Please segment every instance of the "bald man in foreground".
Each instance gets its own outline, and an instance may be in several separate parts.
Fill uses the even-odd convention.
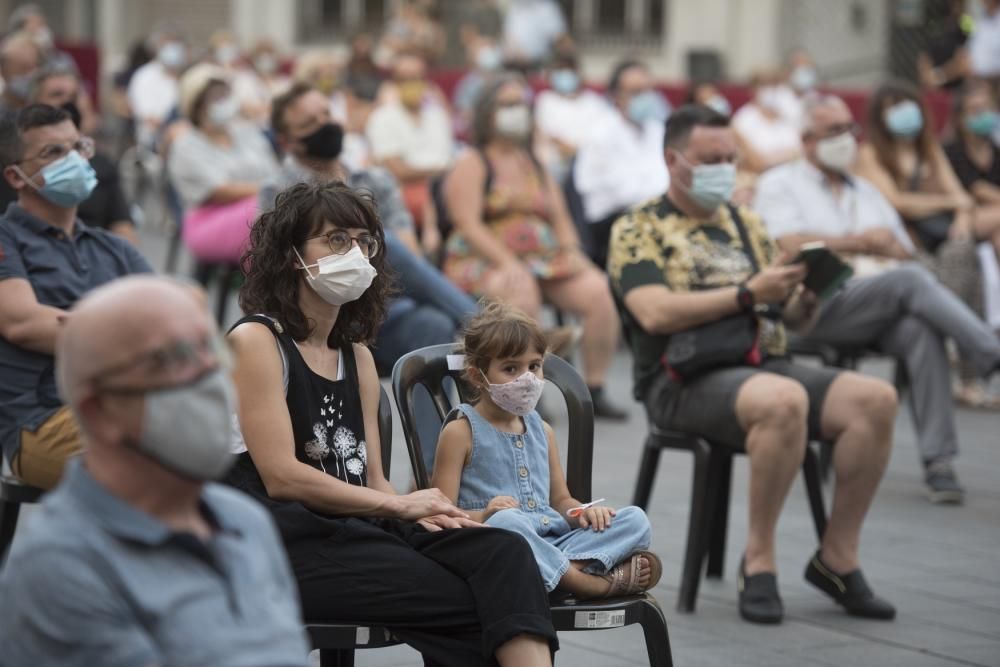
[[[198,296],[191,289],[164,278],[129,277],[106,284],[82,299],[70,313],[57,342],[57,376],[61,393],[79,425],[85,443],[82,457],[70,461],[60,484],[45,499],[14,544],[0,581],[0,661],[5,665],[42,665],[122,667],[201,665],[241,667],[303,667],[308,654],[295,587],[276,533],[266,513],[241,494],[212,482],[230,466],[229,433],[234,394],[217,330]]]
[[[819,241],[854,263],[855,278],[823,304],[819,317],[806,339],[821,344],[850,347],[872,347],[897,358],[904,367],[910,384],[909,398],[917,432],[928,498],[935,504],[962,504],[965,493],[952,466],[958,450],[950,367],[944,341],[949,338],[985,379],[1000,369],[1000,340],[982,320],[914,258],[914,249],[897,212],[873,184],[850,173],[857,154],[856,125],[845,102],[834,96],[815,97],[806,107],[802,138],[803,158],[768,171],[757,181],[755,206],[782,250],[794,255],[804,243]]]

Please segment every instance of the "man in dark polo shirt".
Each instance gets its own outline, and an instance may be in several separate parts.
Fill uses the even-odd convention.
[[[265,510],[240,492],[210,481],[225,473],[232,461],[229,440],[234,398],[224,347],[200,295],[170,279],[139,275],[112,282],[85,296],[73,309],[59,336],[56,365],[60,389],[86,441],[82,456],[69,462],[62,482],[47,496],[14,544],[0,580],[0,663],[11,666],[114,667],[222,666],[231,667],[306,667],[308,650],[294,582],[275,528]]]
[[[77,219],[77,206],[90,195],[97,181],[88,162],[94,144],[81,136],[66,111],[45,105],[32,105],[0,121],[0,162],[6,182],[18,192],[18,199],[0,219],[0,378],[0,446],[15,475],[30,484],[50,489],[58,481],[65,460],[80,450],[79,437],[75,422],[60,400],[53,375],[55,337],[66,311],[90,289],[126,274],[152,271],[146,261],[128,242],[104,231],[88,227]]]

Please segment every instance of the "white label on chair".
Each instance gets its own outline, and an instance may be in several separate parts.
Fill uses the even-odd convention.
[[[575,612],[574,628],[584,628],[591,629],[621,627],[625,626],[625,610],[616,610],[612,611],[592,612]]]
[[[448,354],[446,356],[447,366],[449,371],[460,371],[464,370],[465,364],[465,355],[461,354]]]
[[[370,628],[366,627],[356,627],[356,639],[355,641],[356,645],[367,645],[370,640]]]

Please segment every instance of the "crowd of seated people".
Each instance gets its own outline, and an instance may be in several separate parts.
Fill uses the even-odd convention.
[[[922,69],[926,85],[947,85],[955,94],[948,130],[940,136],[921,90],[894,80],[872,89],[866,118],[855,118],[843,100],[818,90],[821,71],[803,49],[750,79],[751,101],[736,107],[721,81],[695,81],[683,106],[672,108],[648,63],[630,58],[615,64],[604,81],[590,80],[554,1],[523,0],[501,18],[488,2],[469,2],[460,41],[469,70],[450,97],[432,69],[448,47],[428,0],[399,2],[385,33],[352,35],[347,58],[327,49],[311,49],[293,60],[266,39],[244,50],[238,35],[218,30],[202,48],[173,26],[159,26],[117,86],[138,147],[163,161],[168,191],[181,209],[180,237],[195,260],[240,267],[242,318],[225,338],[236,359],[233,385],[201,292],[164,280],[129,275],[152,272],[110,156],[90,139],[102,122],[75,65],[53,45],[40,11],[23,11],[0,46],[0,157],[7,208],[0,219],[0,375],[0,450],[14,477],[51,493],[51,507],[80,506],[73,528],[49,517],[17,545],[0,581],[2,594],[34,601],[0,624],[0,650],[40,663],[74,653],[79,664],[101,663],[108,648],[155,663],[183,662],[187,654],[168,628],[207,616],[225,621],[218,636],[203,639],[211,655],[239,622],[235,608],[258,608],[260,664],[302,664],[302,619],[385,625],[433,664],[548,665],[558,645],[544,586],[527,542],[513,533],[466,530],[477,523],[436,489],[398,495],[381,471],[378,424],[379,380],[410,350],[457,340],[487,299],[515,308],[533,333],[552,316],[571,325],[546,328],[533,353],[576,353],[598,420],[632,418],[607,387],[624,325],[636,396],[653,426],[689,432],[750,455],[749,530],[739,573],[738,612],[751,623],[778,623],[785,614],[776,579],[775,525],[809,439],[834,443],[836,484],[828,529],[806,569],[806,579],[852,615],[891,620],[896,607],[873,592],[861,571],[858,537],[891,452],[898,396],[889,383],[860,373],[798,363],[791,341],[890,355],[905,371],[925,490],[932,503],[962,504],[955,402],[1000,410],[993,386],[1000,366],[1000,118],[989,48],[972,39],[973,68],[957,48]],[[209,592],[202,600],[153,610],[164,635],[136,622],[99,562],[152,572],[105,536],[132,532],[148,542],[150,561],[179,572]],[[672,365],[671,340],[735,321],[756,331],[753,355],[695,371]],[[807,290],[801,247],[817,241],[841,257],[854,273],[835,293]],[[238,568],[267,568],[266,588],[224,596],[225,567],[195,575],[190,560],[214,563],[239,549]],[[85,553],[68,583],[86,595],[87,604],[66,608],[45,575],[81,549],[93,521],[102,551]],[[650,557],[627,555],[635,574],[649,577]],[[987,1],[986,33],[1000,20],[1000,2]],[[189,425],[170,432],[180,409],[198,413]],[[525,395],[533,381],[521,375],[507,388]],[[518,423],[496,399],[496,421]],[[50,545],[54,554],[34,563],[29,552]],[[212,437],[181,439],[203,426]],[[269,509],[278,536],[256,506]]]

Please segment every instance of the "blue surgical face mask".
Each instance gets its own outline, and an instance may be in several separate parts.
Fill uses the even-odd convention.
[[[479,49],[476,56],[476,63],[478,68],[483,71],[495,71],[500,69],[503,64],[503,54],[501,50],[494,46],[487,46]]]
[[[87,160],[74,150],[62,158],[46,166],[39,172],[45,183],[40,187],[31,179],[18,170],[22,177],[44,198],[54,205],[65,208],[75,207],[87,199],[92,193],[98,182],[96,173]]]
[[[179,69],[186,63],[186,50],[184,44],[180,42],[171,41],[164,44],[159,50],[157,56],[159,61],[166,67],[172,69]]]
[[[553,89],[558,93],[564,95],[569,95],[573,94],[579,90],[581,82],[580,78],[576,71],[569,69],[559,69],[553,71],[550,76],[550,82]]]
[[[734,164],[728,163],[691,165],[679,152],[678,154],[681,160],[688,164],[692,173],[692,182],[690,187],[686,188],[691,199],[701,208],[708,211],[713,211],[721,205],[729,201],[735,187],[736,175],[736,168]]]
[[[9,78],[5,83],[5,88],[11,96],[19,100],[26,100],[30,97],[32,85],[34,80],[34,74],[28,74]]]
[[[924,121],[920,106],[912,100],[904,100],[885,110],[883,118],[890,132],[898,137],[911,138],[917,136],[923,128]]]
[[[1000,113],[991,110],[987,110],[976,114],[966,119],[964,123],[967,130],[973,134],[980,136],[991,136],[993,132],[1000,123]]]
[[[721,95],[715,95],[705,101],[705,106],[706,106],[727,117],[731,115],[732,111],[731,106],[727,99]]]
[[[635,123],[641,125],[649,121],[665,121],[669,113],[669,108],[661,95],[654,90],[648,90],[631,97],[628,108],[628,117]]]

